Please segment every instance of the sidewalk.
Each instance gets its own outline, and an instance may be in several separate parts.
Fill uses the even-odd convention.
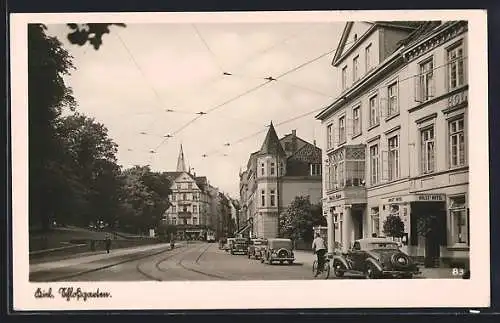
[[[437,268],[426,268],[422,266],[418,266],[422,274],[417,276],[418,277],[430,279],[461,279],[461,276],[454,276],[452,273],[452,268],[443,267]],[[310,266],[312,269],[312,265],[316,257],[311,251],[294,250],[294,253],[297,263],[301,263],[305,266]]]
[[[165,244],[146,245],[137,247],[125,248],[115,250],[111,250],[109,254],[105,251],[93,252],[75,255],[75,257],[52,261],[47,261],[42,263],[30,264],[30,273],[33,273],[42,271],[46,271],[88,263],[105,259],[109,260],[113,260],[113,258],[118,258],[136,253],[139,253],[147,251],[158,251],[161,249],[170,249],[170,243],[163,243]],[[179,243],[175,245],[177,248],[183,245]]]

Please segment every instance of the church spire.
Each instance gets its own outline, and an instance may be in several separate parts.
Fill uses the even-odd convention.
[[[180,150],[177,163],[177,172],[185,172],[186,170],[185,160],[183,150],[182,143],[180,146]]]

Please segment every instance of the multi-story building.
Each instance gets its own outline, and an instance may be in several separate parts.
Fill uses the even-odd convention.
[[[252,224],[248,227],[252,232],[252,236],[270,238],[278,236],[278,216],[292,201],[297,196],[309,196],[312,203],[321,203],[321,149],[297,137],[295,129],[290,133],[279,140],[272,122],[260,150],[251,154],[248,161],[246,170],[240,173],[240,198],[243,217]]]
[[[216,198],[217,190],[209,184],[207,178],[203,176],[198,176],[190,170],[186,168],[183,150],[181,145],[177,164],[177,168],[175,172],[166,172],[172,182],[171,189],[172,193],[169,198],[172,205],[166,211],[164,215],[164,220],[168,223],[177,226],[177,238],[182,239],[189,238],[196,239],[205,235],[207,230],[214,230],[216,213],[212,202]]]
[[[325,127],[325,171],[323,212],[327,216],[329,252],[333,252],[334,242],[339,242],[347,249],[354,239],[375,235],[384,235],[383,224],[389,214],[399,216],[404,224],[404,235],[401,239],[405,249],[411,256],[423,258],[428,265],[436,265],[440,260],[451,263],[468,261],[468,174],[466,138],[467,132],[467,79],[466,74],[467,22],[456,21],[452,22],[350,22],[346,24],[332,65],[339,70],[342,91],[340,97],[316,116]]]

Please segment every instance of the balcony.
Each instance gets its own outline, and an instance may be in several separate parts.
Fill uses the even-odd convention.
[[[192,212],[186,211],[181,211],[177,213],[178,218],[191,218],[192,214]]]
[[[328,155],[327,165],[326,188],[327,193],[332,193],[336,191],[348,189],[352,191],[360,190],[365,191],[365,145],[361,144],[362,145],[347,145],[339,148]]]

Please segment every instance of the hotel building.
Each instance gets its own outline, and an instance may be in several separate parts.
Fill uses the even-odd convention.
[[[342,88],[341,96],[317,115],[325,130],[323,201],[323,211],[328,223],[328,250],[333,252],[335,242],[341,243],[343,249],[349,248],[355,239],[377,235],[384,236],[383,224],[388,215],[398,215],[404,224],[403,249],[411,256],[425,261],[427,266],[436,266],[445,263],[450,265],[468,262],[469,238],[467,131],[467,23],[462,21],[445,22],[347,22],[332,63],[339,73],[339,82]]]

